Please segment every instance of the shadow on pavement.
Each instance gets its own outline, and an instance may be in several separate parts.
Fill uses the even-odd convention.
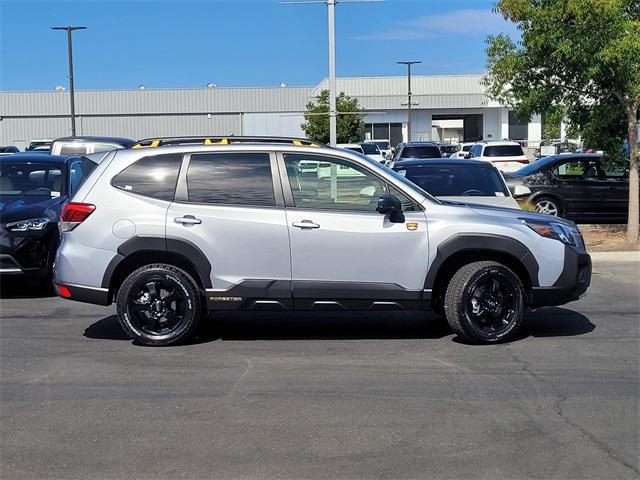
[[[438,339],[451,335],[451,331],[444,320],[431,313],[419,312],[336,312],[329,314],[325,312],[295,312],[277,313],[255,312],[226,312],[204,318],[196,335],[190,344],[197,344],[215,341],[290,340],[427,339]],[[596,328],[584,315],[571,310],[560,308],[548,308],[528,313],[521,333],[516,337],[515,341],[530,337],[554,337],[584,335],[592,331]],[[112,315],[95,322],[85,330],[84,336],[95,339],[114,340],[129,340],[118,323],[116,316]]]
[[[588,318],[577,312],[569,309],[556,307],[547,307],[527,314],[524,325],[519,338],[530,337],[552,337],[584,335],[595,330],[596,326],[590,322]]]
[[[8,276],[0,279],[0,298],[3,299],[40,298],[46,298],[55,296],[55,295],[52,285],[33,280],[28,280],[20,278]]]

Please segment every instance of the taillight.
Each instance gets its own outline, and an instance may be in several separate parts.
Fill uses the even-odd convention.
[[[93,204],[70,202],[63,205],[62,211],[60,217],[60,227],[63,232],[67,232],[72,230],[75,228],[85,220],[94,212],[96,208]]]

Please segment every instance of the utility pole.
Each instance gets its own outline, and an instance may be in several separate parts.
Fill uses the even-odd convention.
[[[67,32],[68,54],[69,77],[70,95],[70,104],[71,126],[71,132],[72,136],[76,136],[75,119],[75,98],[74,83],[73,64],[72,41],[72,32],[75,30],[83,30],[87,28],[83,26],[61,26],[59,27],[50,27],[54,30],[64,30]]]
[[[412,141],[411,132],[411,111],[412,103],[411,96],[412,98],[411,85],[411,66],[415,64],[419,64],[423,62],[420,61],[398,61],[397,64],[407,65],[408,90],[408,106],[407,131],[408,141]]]
[[[335,7],[337,3],[378,3],[384,0],[293,0],[278,2],[284,4],[306,4],[321,3],[327,5],[328,17],[328,39],[329,61],[329,115],[330,137],[330,145],[334,147],[337,143],[337,119],[336,96],[335,37]]]

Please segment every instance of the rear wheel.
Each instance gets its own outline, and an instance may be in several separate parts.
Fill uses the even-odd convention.
[[[119,290],[117,298],[117,315],[122,328],[131,338],[144,345],[164,346],[184,342],[191,336],[197,327],[201,314],[201,301],[198,288],[191,276],[179,268],[164,264],[153,264],[139,268],[127,277]]]
[[[459,269],[452,278],[445,295],[445,310],[447,319],[451,327],[460,339],[472,343],[494,343],[507,340],[514,335],[522,323],[524,316],[524,287],[518,276],[505,266],[497,262],[483,261],[468,264]]]
[[[562,208],[560,202],[554,198],[548,197],[541,197],[535,200],[534,205],[536,212],[550,215],[555,216],[562,216]]]

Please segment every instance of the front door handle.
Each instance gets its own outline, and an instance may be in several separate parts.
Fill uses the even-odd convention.
[[[320,225],[310,220],[303,220],[300,222],[294,222],[293,221],[292,226],[303,229],[315,229],[320,228]]]
[[[190,215],[185,215],[182,217],[176,217],[174,218],[174,222],[179,223],[185,225],[192,225],[201,224],[202,220],[195,217],[196,216]]]

